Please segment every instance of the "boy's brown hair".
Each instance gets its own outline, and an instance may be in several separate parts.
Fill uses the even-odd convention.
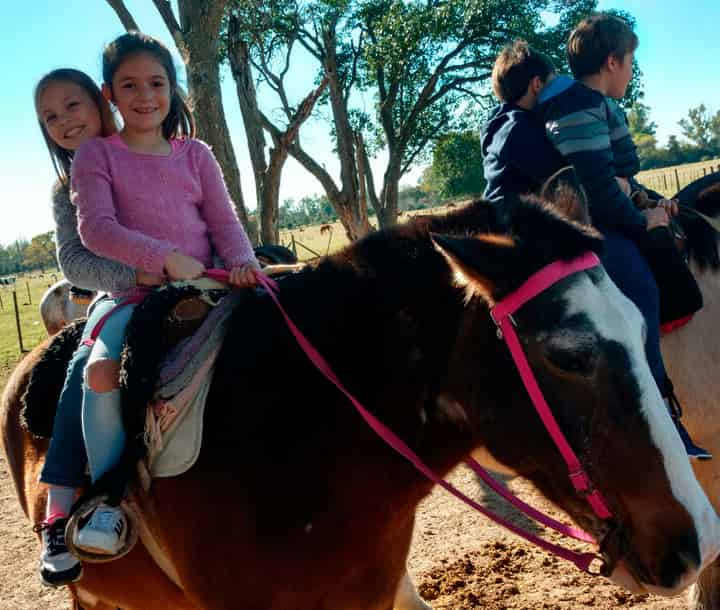
[[[506,103],[514,103],[524,96],[533,77],[539,76],[544,82],[549,74],[555,72],[554,65],[547,57],[531,48],[526,41],[516,40],[513,44],[505,47],[499,54],[495,62],[492,73],[492,84],[493,90],[498,99]]]
[[[567,57],[572,73],[576,79],[599,72],[610,55],[622,62],[627,53],[635,51],[638,45],[638,38],[630,26],[625,20],[609,14],[599,13],[582,20],[571,33],[567,45]]]

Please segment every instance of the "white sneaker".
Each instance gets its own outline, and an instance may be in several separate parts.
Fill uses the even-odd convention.
[[[113,555],[118,553],[124,545],[127,532],[127,524],[124,512],[119,508],[104,504],[99,504],[86,524],[76,534],[74,542],[77,547],[88,552],[100,554]]]

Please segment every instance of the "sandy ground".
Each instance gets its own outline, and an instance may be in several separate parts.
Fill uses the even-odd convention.
[[[666,599],[649,596],[633,596],[610,584],[605,579],[586,576],[573,566],[519,540],[513,535],[495,526],[441,489],[437,490],[420,505],[414,541],[409,564],[411,572],[423,596],[438,610],[504,609],[521,610],[593,608],[607,610],[619,608],[638,610],[680,610],[686,607],[685,598]],[[38,542],[17,502],[4,460],[0,457],[0,610],[69,609],[65,591],[50,590],[41,585],[36,573]],[[461,467],[453,473],[452,481],[466,493],[498,512],[507,515],[513,513],[489,493],[487,497],[470,472]],[[560,517],[527,482],[517,479],[510,483],[511,488],[536,506]],[[517,521],[531,527],[521,517]]]

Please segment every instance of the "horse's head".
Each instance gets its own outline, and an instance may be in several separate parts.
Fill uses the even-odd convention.
[[[522,285],[529,276],[556,260],[569,260],[602,246],[600,236],[584,224],[588,214],[584,202],[568,188],[552,191],[563,198],[564,217],[540,201],[518,202],[510,207],[505,232],[464,237],[437,235],[433,238],[466,295],[465,318],[452,359],[449,388],[441,397],[441,409],[462,409],[478,442],[495,460],[533,481],[540,490],[598,538],[612,578],[626,587],[673,595],[693,582],[720,549],[720,521],[697,481],[650,371],[644,352],[645,324],[639,311],[618,289],[600,266],[568,275],[527,302],[513,315],[518,337],[545,398],[571,446],[595,484],[608,501],[613,515],[609,521],[600,520],[570,483],[566,465],[539,418],[504,343],[493,337],[496,330],[486,310]],[[497,406],[487,410],[488,400]]]

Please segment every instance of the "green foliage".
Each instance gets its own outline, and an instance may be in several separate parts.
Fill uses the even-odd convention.
[[[689,110],[687,117],[678,122],[687,141],[682,141],[671,135],[665,147],[659,147],[655,136],[656,124],[650,120],[650,108],[639,102],[633,106],[628,114],[628,123],[631,134],[638,149],[642,170],[702,161],[720,157],[720,111],[713,115],[704,104]]]
[[[650,108],[645,104],[638,100],[630,109],[627,113],[628,126],[632,137],[637,142],[637,138],[643,135],[655,136],[657,127],[656,123],[650,120]]]
[[[337,217],[327,197],[323,195],[304,196],[297,204],[293,198],[285,199],[279,206],[279,226],[283,229],[291,229],[302,226],[316,224],[323,224],[336,221]]]
[[[468,194],[482,194],[486,184],[483,174],[481,147],[481,138],[475,130],[444,135],[439,139],[434,151],[433,160],[430,171],[430,180],[434,182],[438,193],[441,197],[446,198]]]
[[[54,231],[50,231],[33,237],[29,242],[22,238],[6,246],[0,245],[0,275],[14,274],[37,269],[46,269],[51,266],[56,267]]]
[[[710,154],[718,154],[720,151],[720,110],[713,115],[703,103],[700,106],[689,109],[687,118],[682,119],[679,123],[681,127],[683,135],[695,146]]]
[[[429,158],[432,143],[444,134],[472,129],[478,126],[492,104],[488,83],[495,57],[501,48],[516,38],[525,38],[534,46],[554,59],[561,70],[566,69],[565,46],[569,32],[580,19],[596,8],[596,0],[570,0],[561,3],[542,0],[438,0],[434,2],[391,0],[369,0],[357,3],[356,16],[364,42],[361,70],[364,86],[374,91],[377,99],[376,132],[388,148],[402,151],[402,171]],[[548,28],[543,22],[554,18],[557,24]]]
[[[27,269],[44,269],[53,266],[57,267],[55,252],[54,230],[33,237],[23,252],[23,263]]]

